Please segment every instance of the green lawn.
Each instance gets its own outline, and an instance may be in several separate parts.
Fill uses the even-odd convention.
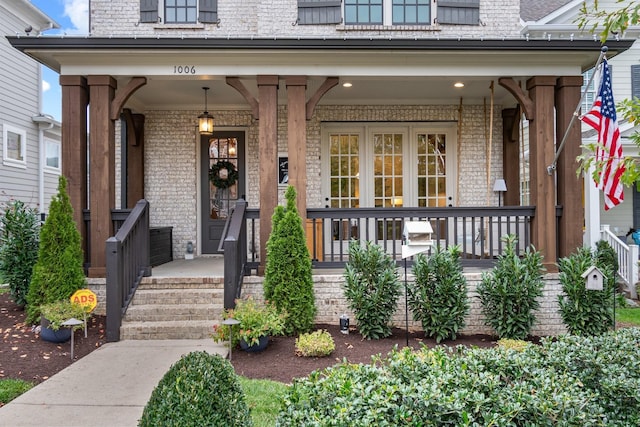
[[[635,325],[640,326],[640,308],[616,308],[616,318],[618,322],[629,323]]]
[[[239,377],[239,380],[244,391],[253,422],[255,427],[266,427],[275,425],[275,421],[280,408],[280,400],[286,391],[288,386],[282,383],[268,380],[258,380]]]
[[[22,380],[6,379],[0,379],[0,406],[9,402],[22,394],[30,389],[34,386],[33,384]]]

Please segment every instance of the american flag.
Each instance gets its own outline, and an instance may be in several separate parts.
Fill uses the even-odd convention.
[[[602,77],[598,95],[590,111],[579,118],[598,132],[598,147],[596,151],[596,161],[604,166],[599,176],[599,182],[596,182],[598,188],[603,190],[606,211],[622,202],[624,198],[623,187],[620,178],[625,169],[622,161],[623,155],[612,88],[610,70],[605,58],[602,63]]]

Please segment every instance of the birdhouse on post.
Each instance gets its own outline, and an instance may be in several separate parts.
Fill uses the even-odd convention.
[[[591,266],[581,275],[585,282],[585,288],[588,290],[603,290],[604,286],[604,274],[595,266]]]
[[[402,255],[402,259],[427,251],[431,249],[433,245],[432,235],[433,231],[429,221],[408,221],[404,223],[403,236]]]

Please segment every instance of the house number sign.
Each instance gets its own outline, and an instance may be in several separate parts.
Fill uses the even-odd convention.
[[[173,74],[196,74],[196,69],[194,65],[174,65],[173,68]]]

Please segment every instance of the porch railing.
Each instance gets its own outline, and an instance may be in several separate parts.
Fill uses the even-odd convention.
[[[638,282],[638,263],[639,247],[636,245],[628,245],[618,238],[610,229],[610,225],[601,225],[601,239],[607,242],[616,252],[619,266],[618,275],[625,283],[628,289],[629,295],[632,299],[637,299],[636,283]]]
[[[434,245],[444,248],[454,245],[460,245],[462,265],[482,267],[494,265],[497,255],[502,253],[504,246],[503,237],[508,234],[514,234],[518,237],[516,249],[520,253],[531,244],[531,220],[535,213],[535,206],[523,207],[490,207],[398,208],[311,208],[307,210],[307,219],[306,228],[308,244],[314,268],[343,268],[348,260],[348,243],[353,239],[361,241],[373,241],[381,246],[399,262],[401,258],[402,235],[405,221],[429,221],[434,231],[432,237]],[[257,224],[259,220],[259,209],[247,209],[246,217],[249,247],[250,252],[247,267],[251,270],[258,268]]]
[[[240,296],[247,259],[247,223],[245,220],[245,216],[247,208],[247,202],[240,198],[236,203],[225,225],[218,250],[224,252],[224,309],[235,308],[235,299]]]
[[[120,340],[120,330],[121,322],[132,299],[136,289],[143,277],[151,275],[149,233],[149,205],[147,201],[140,200],[119,228],[115,236],[108,239],[106,243],[106,291],[107,297],[106,306],[107,322],[106,320],[107,341],[111,342]]]

